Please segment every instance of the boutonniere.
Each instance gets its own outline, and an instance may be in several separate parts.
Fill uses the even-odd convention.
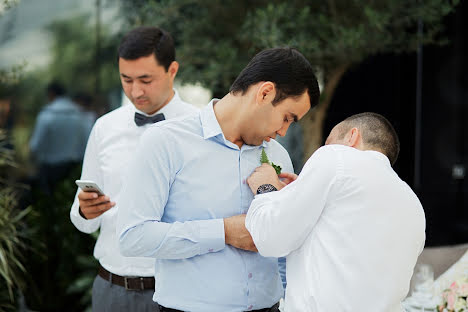
[[[269,161],[268,157],[263,147],[262,150],[260,160],[261,165],[262,164],[267,163],[265,164],[270,164],[275,170],[277,175],[281,174],[281,170],[282,170],[281,166],[279,166],[275,164],[274,163]]]

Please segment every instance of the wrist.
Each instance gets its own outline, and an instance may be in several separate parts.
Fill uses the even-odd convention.
[[[84,215],[82,211],[80,205],[78,211],[79,209],[79,212],[80,216],[85,219],[87,220],[86,216]]]

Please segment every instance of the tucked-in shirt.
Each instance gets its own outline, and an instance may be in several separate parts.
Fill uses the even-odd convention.
[[[57,97],[40,112],[37,118],[36,124],[30,142],[30,149],[37,162],[41,164],[56,164],[66,162],[80,162],[83,158],[87,142],[91,127],[85,115],[79,107],[66,97]]]
[[[279,191],[255,196],[247,215],[246,225],[260,253],[265,256],[287,256],[287,284],[285,302],[285,312],[350,311],[382,311],[389,312],[402,311],[401,302],[408,292],[410,280],[418,256],[423,249],[425,238],[425,219],[422,207],[417,197],[411,189],[393,170],[386,156],[376,151],[362,151],[342,145],[329,145],[321,148],[307,161],[298,179]]]
[[[122,173],[134,153],[140,137],[149,125],[138,127],[134,121],[135,112],[147,115],[135,109],[134,105],[125,105],[103,116],[96,121],[89,139],[84,159],[81,179],[94,181],[112,201],[117,202],[115,206],[97,218],[86,220],[79,213],[79,201],[76,196],[70,212],[70,218],[74,225],[82,232],[89,233],[101,229],[94,250],[94,255],[103,267],[112,273],[124,276],[154,276],[154,260],[147,258],[128,258],[121,255],[118,246],[118,240],[116,236],[116,214],[119,207],[122,190]],[[156,113],[163,113],[167,119],[173,118],[189,114],[195,114],[198,110],[195,106],[183,102],[176,93],[171,101]]]
[[[235,312],[272,307],[284,294],[278,267],[278,258],[264,257],[255,252],[245,251],[225,244],[225,238],[223,218],[246,213],[253,198],[246,180],[260,163],[261,152],[264,148],[270,160],[282,167],[284,172],[293,172],[291,161],[285,149],[273,139],[258,146],[244,145],[240,148],[225,138],[214,113],[213,101],[197,115],[177,120],[164,121],[152,126],[143,135],[126,179],[119,212],[117,229],[120,233],[120,247],[123,255],[142,256],[156,258],[156,285],[153,299],[163,306],[185,311],[200,312]]]

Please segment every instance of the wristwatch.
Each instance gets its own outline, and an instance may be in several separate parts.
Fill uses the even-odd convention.
[[[256,193],[258,194],[262,194],[274,191],[277,191],[277,188],[271,184],[263,184],[259,186]]]

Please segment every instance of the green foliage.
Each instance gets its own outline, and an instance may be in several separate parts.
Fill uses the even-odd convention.
[[[282,169],[282,167],[273,163],[274,162],[270,162],[266,153],[263,147],[262,150],[260,159],[260,163],[263,164],[270,164],[275,170],[278,175],[281,173]]]
[[[34,237],[35,242],[41,242],[40,249],[42,256],[36,256],[31,253],[26,266],[29,273],[28,288],[23,292],[29,308],[39,311],[84,311],[91,303],[91,292],[93,280],[97,272],[97,262],[92,255],[96,237],[79,232],[70,221],[69,213],[76,191],[74,180],[80,176],[81,166],[76,166],[55,188],[51,195],[44,194],[37,188],[33,188],[33,208],[38,217],[28,221],[38,225],[38,230]]]
[[[34,122],[35,117],[43,106],[47,103],[46,92],[46,86],[50,81],[55,80],[60,81],[71,95],[78,93],[94,94],[98,91],[101,95],[120,88],[120,83],[116,58],[117,40],[116,36],[111,35],[109,30],[104,27],[101,30],[100,51],[98,60],[96,57],[96,39],[94,35],[94,26],[88,16],[78,16],[69,19],[53,22],[48,28],[52,38],[51,63],[45,68],[41,68],[30,71],[23,70],[20,83],[14,87],[16,115],[19,123],[31,126]],[[99,90],[96,90],[96,80],[99,76]],[[100,65],[99,74],[96,65],[97,61]]]
[[[270,162],[266,153],[264,149],[262,149],[260,160],[261,165],[262,164],[266,163],[267,164],[271,163]]]
[[[31,214],[31,207],[21,210],[18,206],[18,187],[9,177],[12,170],[15,170],[14,152],[8,147],[6,133],[0,129],[0,171],[2,174],[0,177],[0,284],[5,285],[5,287],[0,288],[0,311],[13,310],[15,299],[15,291],[19,289],[24,289],[25,283],[25,252],[29,249],[30,239],[33,235],[34,227],[27,227],[25,223],[25,217]]]
[[[21,63],[23,64],[18,64],[13,66],[8,69],[0,69],[0,84],[5,85],[13,84],[17,84],[20,80],[21,76],[25,73],[24,72],[26,65],[26,63]]]
[[[275,170],[277,175],[281,174],[282,168],[281,166],[277,165],[272,162],[271,164],[272,166]]]
[[[204,0],[178,0],[144,1],[122,0],[122,13],[130,27],[145,24],[157,25],[172,33],[176,41],[178,58],[181,64],[179,77],[186,82],[200,82],[214,92],[215,96],[223,96],[238,74],[256,52],[266,48],[288,45],[298,48],[314,65],[321,66],[326,78],[328,71],[343,64],[357,63],[369,56],[378,53],[414,51],[419,44],[440,44],[446,42],[440,36],[442,29],[442,19],[452,12],[458,1],[435,0],[417,1],[395,0],[389,1],[355,0],[350,1],[262,0],[254,1],[242,0],[238,1]],[[424,25],[424,33],[419,36],[417,31],[419,19]]]
[[[62,82],[70,93],[83,92],[94,93],[97,84],[99,84],[100,92],[107,92],[120,86],[116,54],[117,38],[110,35],[110,31],[103,26],[101,30],[99,56],[96,58],[96,37],[94,27],[90,22],[89,16],[78,16],[71,19],[58,21],[54,22],[47,28],[51,34],[53,39],[52,52],[52,61],[49,67],[49,74],[51,78]]]

